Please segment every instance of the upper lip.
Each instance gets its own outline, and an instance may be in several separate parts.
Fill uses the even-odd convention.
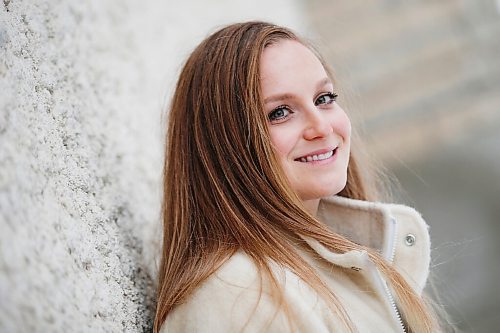
[[[335,147],[331,147],[318,150],[313,151],[300,156],[294,159],[296,160],[307,157],[308,156],[318,155],[327,153],[337,148],[339,146],[333,146]]]

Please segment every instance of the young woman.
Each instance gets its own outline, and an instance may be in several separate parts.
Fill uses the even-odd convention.
[[[336,101],[337,91],[331,74],[321,59],[311,47],[288,29],[263,22],[248,22],[228,26],[209,36],[191,54],[181,73],[170,109],[165,161],[163,215],[164,225],[162,257],[159,272],[158,299],[154,330],[160,332],[435,332],[439,329],[433,314],[420,296],[429,271],[429,239],[426,225],[417,212],[405,206],[375,202],[374,189],[364,179],[364,166],[357,164],[356,152],[351,150],[351,128],[348,116]]]

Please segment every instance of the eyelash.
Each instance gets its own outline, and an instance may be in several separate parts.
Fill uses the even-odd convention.
[[[331,100],[325,103],[326,104],[331,104],[337,100],[338,94],[329,92],[330,93],[326,93],[319,96],[315,102],[315,106],[320,105],[316,103],[317,102],[319,98],[325,97],[329,97],[330,99]]]
[[[317,106],[321,104],[327,104],[327,105],[331,104],[337,100],[338,94],[330,92],[328,93],[322,94],[318,97],[314,103]],[[276,112],[282,110],[287,110],[290,114],[291,110],[288,105],[280,105],[271,111],[268,115],[269,120],[276,123],[285,120],[288,116],[289,115],[282,116],[278,119],[274,118],[274,116]],[[330,100],[324,103],[318,103],[319,98],[329,97],[331,99]]]

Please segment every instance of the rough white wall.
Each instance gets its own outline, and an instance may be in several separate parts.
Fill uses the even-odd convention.
[[[77,1],[44,0],[32,1],[3,0],[0,9],[0,332],[46,332],[149,331],[152,327],[155,264],[160,196],[159,192],[164,119],[161,106],[169,95],[181,62],[193,46],[215,26],[232,21],[254,18],[267,19],[304,31],[298,4],[288,1],[186,1],[178,3],[163,0]]]

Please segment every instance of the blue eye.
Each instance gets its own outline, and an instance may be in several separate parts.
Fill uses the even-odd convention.
[[[316,99],[315,104],[316,106],[324,104],[330,104],[336,101],[338,95],[334,93],[327,93],[321,95]]]
[[[284,120],[290,113],[290,111],[288,107],[286,106],[280,106],[276,108],[268,114],[268,117],[271,122],[275,122],[277,121]]]

